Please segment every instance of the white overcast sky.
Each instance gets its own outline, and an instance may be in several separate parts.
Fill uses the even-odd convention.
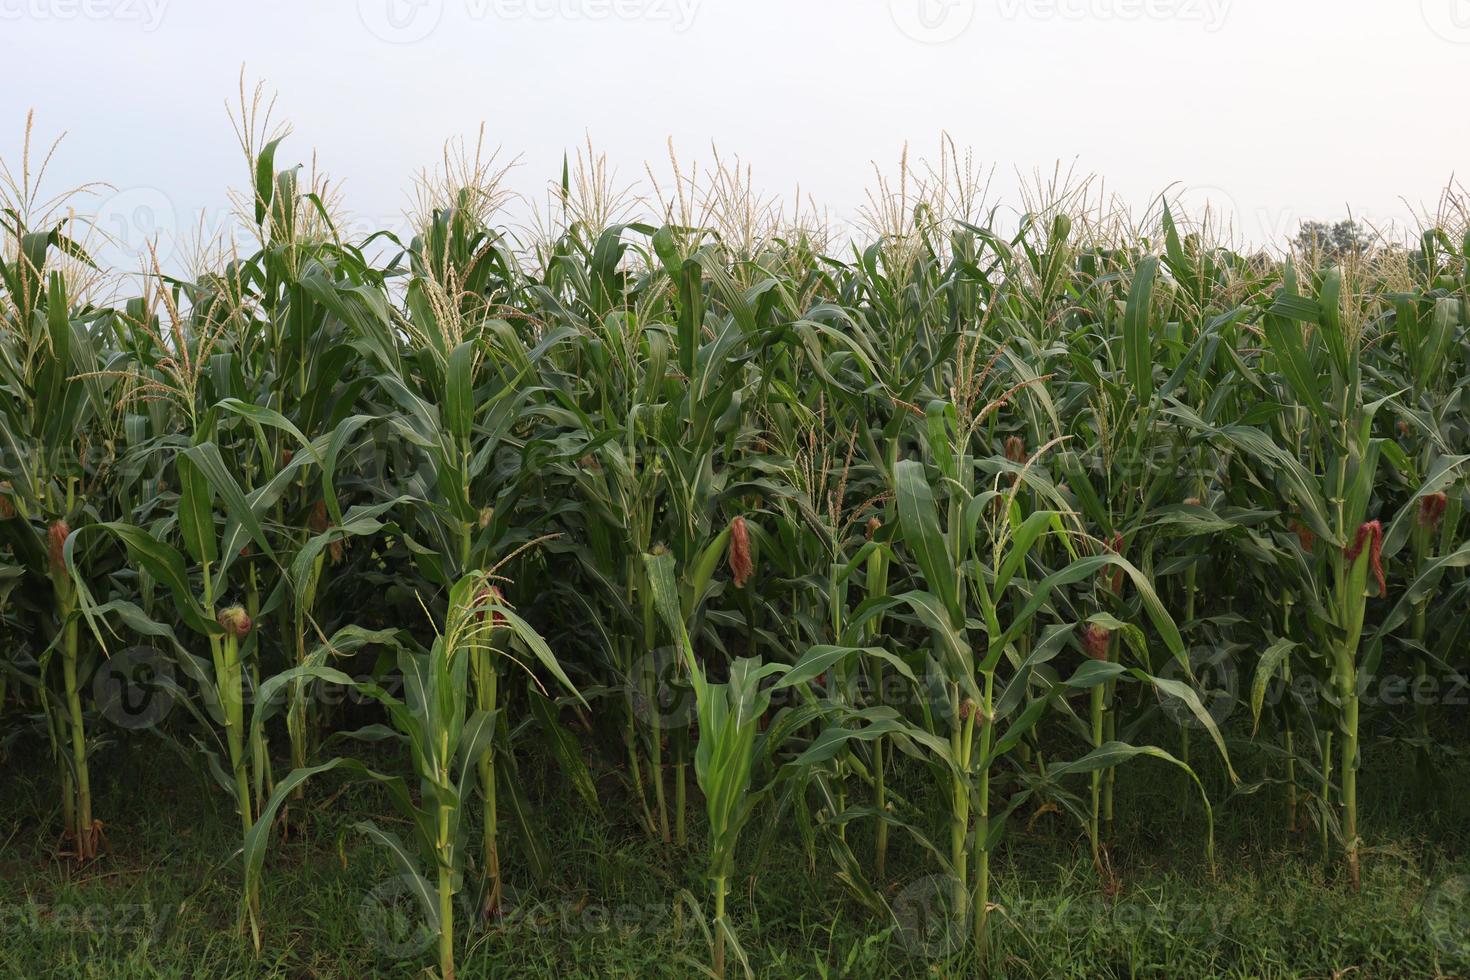
[[[439,158],[444,139],[486,128],[490,140],[523,159],[513,183],[538,190],[588,135],[630,182],[646,160],[663,160],[668,138],[689,158],[705,155],[711,143],[751,164],[760,187],[784,195],[798,184],[842,220],[863,203],[875,160],[891,170],[906,140],[916,155],[932,154],[942,129],[997,169],[992,195],[1013,202],[1019,174],[1063,163],[1105,178],[1108,189],[1139,206],[1177,181],[1189,200],[1211,198],[1255,242],[1291,234],[1300,220],[1355,213],[1382,222],[1434,204],[1446,182],[1470,160],[1464,93],[1470,67],[1470,0],[250,0],[0,0],[0,48],[9,81],[0,110],[0,156],[15,165],[26,110],[35,109],[38,139],[68,132],[50,173],[51,188],[92,179],[114,184],[117,196],[98,205],[135,245],[151,220],[164,232],[224,213],[226,187],[243,185],[244,167],[225,111],[242,69],[278,92],[278,113],[295,127],[277,163],[310,160],[343,182],[349,208],[365,216],[393,216],[406,207],[413,174]]]

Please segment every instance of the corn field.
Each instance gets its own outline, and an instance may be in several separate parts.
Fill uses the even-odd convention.
[[[65,862],[105,862],[128,843],[108,837],[110,798],[93,791],[93,752],[118,738],[154,737],[196,763],[237,822],[238,942],[259,952],[273,942],[260,898],[279,838],[307,826],[329,786],[367,784],[385,808],[353,819],[409,882],[435,940],[420,964],[453,978],[469,931],[503,913],[508,852],[532,869],[548,863],[522,769],[548,765],[597,820],[627,820],[659,849],[699,866],[702,887],[668,895],[708,941],[700,969],[717,978],[755,973],[739,924],[746,876],[769,834],[791,834],[810,857],[803,874],[834,876],[876,923],[890,920],[894,881],[929,873],[958,928],[943,953],[982,975],[1003,961],[994,941],[1008,839],[1040,816],[1066,828],[1107,883],[1115,822],[1133,806],[1116,774],[1139,766],[1178,786],[1180,831],[1197,843],[1198,874],[1215,872],[1215,813],[1227,798],[1269,826],[1309,839],[1330,888],[1356,889],[1374,853],[1357,815],[1376,787],[1358,776],[1364,749],[1388,738],[1412,747],[1431,793],[1448,732],[1465,717],[1426,698],[1365,698],[1373,679],[1393,672],[1440,691],[1468,672],[1465,508],[1470,445],[1470,229],[1455,195],[1414,243],[1349,255],[1237,252],[1161,201],[1139,222],[1100,212],[1063,188],[1000,222],[953,172],[906,172],[875,197],[867,236],[842,245],[815,224],[757,213],[738,174],[682,175],[646,222],[609,206],[592,158],[570,160],[534,233],[507,224],[495,168],[473,158],[424,183],[412,234],[345,235],[335,199],[258,126],[243,125],[249,185],[239,201],[250,235],[185,276],[154,268],[112,299],[72,204],[42,201],[29,166],[9,170],[0,291],[0,731],[45,745],[57,795],[51,834]],[[95,695],[122,672],[131,684],[121,705]],[[127,712],[160,698],[175,708],[163,720]],[[355,691],[355,710],[319,697],[327,686]]]

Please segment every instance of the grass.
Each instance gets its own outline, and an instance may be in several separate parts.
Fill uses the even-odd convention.
[[[1470,975],[1470,919],[1435,887],[1470,872],[1470,824],[1456,816],[1470,809],[1470,766],[1458,759],[1438,807],[1419,807],[1407,750],[1386,742],[1370,754],[1365,771],[1381,789],[1363,815],[1375,846],[1367,853],[1362,892],[1353,894],[1337,869],[1320,861],[1313,834],[1285,835],[1258,800],[1218,807],[1219,869],[1213,880],[1201,867],[1194,819],[1183,819],[1179,807],[1194,808],[1180,776],[1143,765],[1119,770],[1119,783],[1134,804],[1121,812],[1111,859],[1117,883],[1103,887],[1092,869],[1085,834],[1053,814],[1018,828],[1000,857],[994,941],[1003,977],[1449,977]],[[52,859],[54,773],[22,745],[10,762],[14,804],[5,823],[0,971],[18,977],[347,977],[402,975],[421,969],[432,955],[432,938],[413,934],[410,906],[394,900],[395,873],[384,853],[350,828],[356,815],[386,808],[369,787],[320,783],[308,797],[309,814],[270,855],[261,899],[265,948],[258,960],[237,932],[239,889],[233,815],[220,792],[202,793],[199,774],[155,740],[131,739],[103,748],[92,771],[114,806],[103,857],[83,867]],[[608,819],[595,820],[562,780],[532,775],[531,792],[556,866],[550,881],[510,891],[503,925],[461,938],[459,971],[462,976],[686,977],[708,960],[705,939],[679,892],[702,893],[697,833],[682,860],[643,834],[609,778],[600,780]],[[895,836],[891,879],[882,886],[901,926],[867,911],[828,874],[810,874],[800,844],[787,834],[764,839],[751,832],[731,914],[759,977],[965,976],[964,959],[943,960],[948,922],[922,932],[927,870],[920,852]],[[506,880],[531,881],[513,839],[507,848]],[[545,773],[548,768],[523,761],[523,773]]]

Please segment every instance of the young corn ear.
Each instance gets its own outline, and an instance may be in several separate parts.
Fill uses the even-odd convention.
[[[48,551],[48,557],[51,572],[59,577],[67,575],[65,559],[65,545],[71,533],[70,524],[64,519],[58,519],[49,526],[47,535]]]
[[[1085,650],[1091,659],[1099,661],[1108,661],[1112,638],[1112,631],[1098,624],[1090,624],[1085,628],[1083,637]]]
[[[1448,496],[1442,492],[1437,492],[1421,497],[1417,518],[1420,527],[1429,531],[1437,531],[1448,507]]]
[[[226,630],[226,634],[238,641],[242,641],[248,637],[253,626],[251,618],[243,606],[235,604],[221,610],[216,618],[219,624]]]
[[[748,529],[744,517],[738,515],[730,523],[730,531],[728,557],[729,565],[734,583],[737,588],[744,588],[754,573]]]
[[[1350,563],[1355,562],[1367,547],[1370,567],[1378,586],[1380,598],[1388,593],[1382,561],[1382,551],[1384,532],[1380,521],[1375,520],[1361,525],[1356,534],[1353,544],[1344,550],[1344,555]]]

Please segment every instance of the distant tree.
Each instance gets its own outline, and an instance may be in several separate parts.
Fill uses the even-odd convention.
[[[1318,254],[1332,261],[1340,261],[1365,255],[1371,246],[1371,239],[1366,229],[1355,221],[1348,219],[1333,223],[1310,221],[1303,222],[1294,241],[1295,250],[1303,254]]]

